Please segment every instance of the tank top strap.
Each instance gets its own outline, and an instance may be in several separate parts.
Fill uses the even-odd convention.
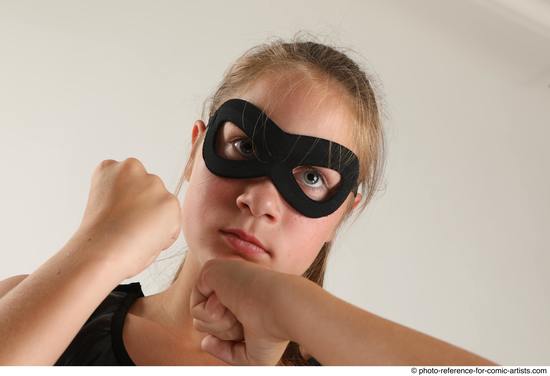
[[[112,344],[114,353],[117,358],[122,365],[130,365],[135,366],[135,364],[130,357],[124,345],[123,338],[123,324],[129,308],[137,298],[145,296],[144,295],[139,282],[136,282],[124,285],[118,285],[115,291],[120,291],[126,293],[126,296],[114,313],[111,323]]]

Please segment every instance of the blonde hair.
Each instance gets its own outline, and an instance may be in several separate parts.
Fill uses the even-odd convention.
[[[301,71],[311,78],[323,77],[336,82],[346,98],[354,117],[352,130],[360,166],[358,181],[363,199],[361,204],[353,211],[357,217],[366,207],[373,197],[381,183],[385,158],[384,134],[381,122],[381,115],[375,94],[366,73],[339,48],[314,41],[312,36],[303,37],[300,32],[288,41],[278,38],[270,42],[258,45],[248,50],[229,67],[217,89],[203,104],[202,117],[208,119],[224,101],[233,97],[265,73],[277,71]],[[324,244],[313,262],[302,276],[312,281],[322,287],[328,258],[333,241]],[[307,361],[302,355],[298,343],[290,342],[278,365],[306,365]],[[201,144],[202,139],[198,139],[192,149],[183,173],[180,178],[174,193],[177,198],[185,178],[189,175],[197,150],[197,145]],[[350,217],[353,202],[351,202],[339,224],[338,228]],[[186,259],[184,258],[171,283],[176,280]]]

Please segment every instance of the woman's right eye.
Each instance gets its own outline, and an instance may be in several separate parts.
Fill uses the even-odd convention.
[[[253,144],[250,140],[249,138],[241,138],[230,142],[233,146],[237,151],[237,152],[245,157],[249,158],[254,156],[254,149]]]

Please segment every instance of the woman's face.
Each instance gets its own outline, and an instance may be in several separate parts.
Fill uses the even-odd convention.
[[[298,275],[303,274],[313,262],[324,243],[330,241],[347,207],[353,200],[354,208],[362,196],[350,194],[338,210],[327,216],[319,218],[309,218],[298,212],[285,201],[268,177],[245,179],[224,178],[211,173],[206,166],[202,157],[202,144],[196,144],[199,135],[205,132],[205,124],[200,120],[195,122],[192,136],[195,155],[189,179],[189,185],[182,207],[182,225],[185,238],[190,249],[202,265],[209,259],[223,257],[239,257],[222,231],[229,228],[241,229],[255,237],[270,251],[248,260],[280,272]],[[351,134],[352,116],[336,88],[308,80],[301,73],[264,75],[239,95],[233,97],[249,101],[264,111],[284,132],[324,138],[338,143],[357,153]],[[243,132],[231,123],[226,123],[223,130]]]

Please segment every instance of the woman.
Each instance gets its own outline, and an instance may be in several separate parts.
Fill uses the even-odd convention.
[[[325,45],[297,40],[290,43],[278,41],[248,50],[228,71],[211,99],[208,124],[198,119],[192,127],[192,152],[182,177],[190,183],[181,209],[176,195],[169,194],[158,177],[147,173],[140,162],[133,157],[121,162],[106,159],[94,172],[87,207],[80,227],[64,248],[16,286],[17,278],[3,283],[5,294],[0,303],[0,316],[2,341],[0,355],[1,364],[52,364],[225,365],[229,364],[296,365],[323,364],[494,364],[470,353],[382,319],[331,296],[321,289],[327,257],[338,229],[354,212],[361,212],[372,198],[381,175],[383,137],[375,95],[365,74],[347,55]],[[139,283],[119,286],[120,281],[138,274],[177,239],[181,229],[190,248],[170,288],[152,296],[144,296]],[[328,323],[316,330],[310,325]]]

